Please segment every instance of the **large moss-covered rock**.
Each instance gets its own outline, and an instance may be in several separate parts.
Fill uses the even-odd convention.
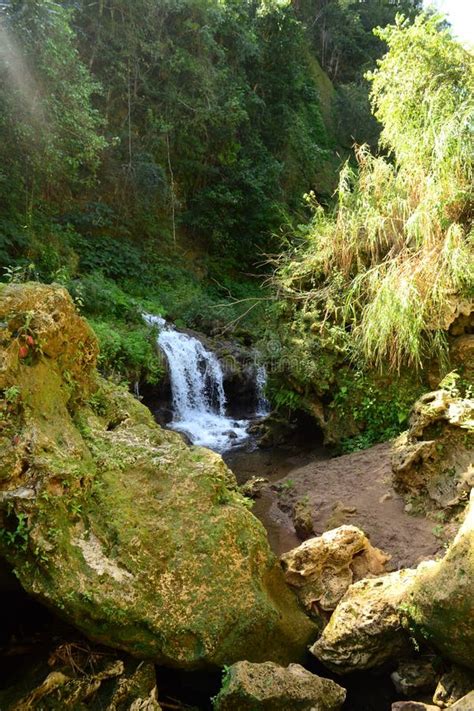
[[[466,502],[469,490],[474,484],[474,400],[457,396],[447,390],[441,389],[425,395],[418,400],[412,411],[409,430],[399,437],[394,446],[392,460],[395,488],[403,494],[419,498],[428,509],[437,508],[447,509]]]
[[[474,670],[474,489],[464,522],[455,539],[442,560],[423,563],[418,567],[416,579],[410,594],[407,609],[414,630],[435,645],[442,655],[463,666]]]
[[[243,657],[257,661],[268,658],[285,663],[301,656],[313,633],[313,625],[301,612],[266,541],[265,530],[246,507],[233,476],[218,455],[204,449],[187,447],[177,434],[159,428],[148,410],[124,389],[98,379],[95,369],[97,346],[93,333],[78,315],[65,289],[30,284],[5,286],[0,293],[0,491],[0,553],[10,563],[24,588],[82,630],[89,638],[168,665],[190,668],[230,663]]]
[[[344,689],[331,680],[316,676],[297,664],[291,664],[286,669],[270,662],[257,664],[241,661],[233,665],[227,670],[221,690],[214,703],[215,711],[339,711],[347,695]]]

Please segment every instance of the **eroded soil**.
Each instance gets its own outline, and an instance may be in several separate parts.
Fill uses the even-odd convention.
[[[387,442],[357,453],[330,458],[325,450],[320,448],[312,452],[263,450],[251,453],[239,452],[229,454],[226,458],[241,484],[252,476],[267,477],[270,483],[256,502],[253,510],[266,526],[274,552],[280,555],[300,543],[293,526],[292,517],[294,505],[299,501],[304,501],[311,512],[315,535],[344,524],[351,524],[359,527],[369,536],[372,544],[392,555],[389,568],[414,567],[422,560],[431,558],[444,551],[443,527],[433,520],[406,510],[406,504],[391,486],[390,446]]]

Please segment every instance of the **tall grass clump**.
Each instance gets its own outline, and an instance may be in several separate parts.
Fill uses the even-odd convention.
[[[428,357],[444,358],[446,346],[445,333],[460,303],[474,299],[474,234],[472,224],[474,201],[473,171],[474,155],[474,57],[455,40],[439,16],[420,15],[411,25],[400,16],[394,25],[376,31],[388,45],[388,52],[369,75],[373,113],[382,125],[379,155],[375,156],[364,146],[357,148],[355,165],[348,163],[341,172],[335,207],[327,212],[313,198],[314,214],[311,224],[277,266],[275,281],[279,297],[292,305],[293,313],[316,315],[321,336],[329,324],[343,331],[351,355],[369,365],[399,370],[405,366],[420,368]],[[313,324],[312,337],[319,331]]]

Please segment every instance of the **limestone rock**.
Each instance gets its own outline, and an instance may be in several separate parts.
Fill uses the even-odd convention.
[[[469,490],[474,484],[474,464],[473,459],[474,437],[474,400],[457,398],[445,389],[426,394],[418,400],[414,407],[410,420],[410,429],[396,440],[392,456],[394,487],[403,494],[422,498],[427,508],[446,508],[455,506],[466,501]]]
[[[342,526],[325,533],[319,537],[309,539],[296,548],[283,555],[281,561],[287,583],[295,588],[299,598],[308,613],[330,612],[334,609],[351,584],[364,578],[385,573],[385,565],[390,558],[378,549],[373,547],[363,532],[354,526]]]
[[[415,570],[403,570],[372,579],[366,579],[351,585],[333,613],[329,623],[310,651],[329,668],[341,674],[380,666],[386,662],[397,658],[409,649],[408,637],[402,626],[402,611],[401,606],[406,600],[416,575]]]
[[[467,509],[464,522],[444,557],[438,561],[430,561],[420,564],[415,581],[408,599],[407,612],[415,630],[419,630],[424,637],[439,650],[442,655],[463,666],[474,670],[474,489],[471,494],[471,501]]]
[[[443,674],[438,683],[433,697],[433,701],[439,708],[448,708],[467,694],[474,688],[474,673],[455,665],[450,671]]]
[[[399,664],[396,671],[391,674],[391,679],[398,693],[406,697],[415,696],[435,689],[438,676],[430,660],[422,659],[414,659],[416,660],[403,661]]]
[[[254,664],[242,660],[230,667],[224,679],[222,688],[215,701],[215,711],[336,711],[341,708],[346,696],[345,690],[333,681],[316,676],[297,664],[291,664],[286,669],[270,662]]]
[[[0,503],[0,553],[12,567],[24,589],[85,633],[90,639],[173,667],[190,668],[227,664],[245,657],[255,661],[271,658],[284,663],[300,658],[314,635],[314,626],[300,609],[267,542],[264,528],[246,507],[233,476],[219,456],[205,449],[187,447],[178,434],[159,428],[149,411],[124,389],[99,379],[95,370],[96,339],[85,321],[78,316],[67,292],[60,287],[30,284],[5,286],[0,290],[0,321],[8,324],[0,333]],[[32,337],[31,357],[20,358],[20,344]]]
[[[472,691],[462,698],[450,707],[453,711],[473,711],[474,707],[474,691]]]

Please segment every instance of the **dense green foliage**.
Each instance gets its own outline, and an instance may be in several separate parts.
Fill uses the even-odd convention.
[[[374,67],[376,61],[386,50],[384,38],[374,33],[374,29],[392,24],[398,12],[411,19],[421,10],[422,0],[394,0],[388,2],[378,0],[294,0],[295,11],[308,29],[308,36],[312,47],[321,65],[337,87],[336,106],[336,118],[338,138],[343,145],[350,146],[355,142],[359,144],[368,143],[375,148],[379,134],[379,125],[371,113],[368,97],[369,89],[364,73]]]
[[[261,337],[272,372],[272,393],[278,407],[309,410],[336,439],[354,433],[363,445],[392,435],[405,420],[409,406],[421,386],[421,371],[431,357],[446,357],[446,328],[455,300],[472,298],[472,57],[450,37],[439,18],[418,17],[419,0],[297,0],[288,3],[275,0],[152,0],[61,3],[50,0],[14,0],[0,9],[0,265],[9,281],[32,279],[64,283],[93,324],[101,342],[102,371],[118,380],[156,382],[163,372],[152,333],[143,326],[143,312],[161,313],[179,325],[254,341]],[[274,286],[262,285],[261,276],[274,258],[277,267]],[[341,158],[349,155],[333,200]],[[352,141],[370,143],[350,153]],[[373,154],[381,131],[380,154]],[[409,19],[394,19],[401,9]]]
[[[365,146],[357,150],[358,171],[347,165],[341,173],[337,204],[332,212],[323,209],[312,196],[315,217],[303,230],[292,251],[279,263],[276,280],[282,318],[284,351],[289,352],[291,377],[310,401],[312,392],[319,397],[331,390],[333,409],[338,407],[348,362],[353,362],[350,390],[357,390],[357,378],[370,376],[371,381],[384,383],[388,371],[399,376],[399,389],[429,362],[437,361],[442,371],[447,357],[446,330],[452,320],[456,303],[472,301],[474,280],[473,240],[474,72],[474,59],[440,25],[439,17],[420,17],[411,25],[402,20],[378,34],[388,43],[389,51],[371,75],[373,111],[382,124],[381,145],[394,159],[373,156]],[[351,410],[355,415],[357,397]],[[397,407],[391,407],[396,419]]]
[[[36,279],[61,282],[71,289],[86,314],[93,318],[103,345],[103,368],[130,379],[155,379],[160,363],[152,362],[140,319],[142,310],[158,311],[186,325],[207,330],[234,320],[245,309],[234,306],[234,300],[260,293],[252,278],[238,277],[241,269],[253,269],[283,219],[298,208],[302,192],[319,182],[323,192],[331,190],[333,178],[326,168],[333,142],[328,121],[323,122],[318,93],[319,73],[315,73],[304,30],[290,9],[277,3],[204,0],[142,0],[132,3],[115,0],[92,3],[59,3],[52,0],[15,0],[0,9],[0,265],[9,280]]]

